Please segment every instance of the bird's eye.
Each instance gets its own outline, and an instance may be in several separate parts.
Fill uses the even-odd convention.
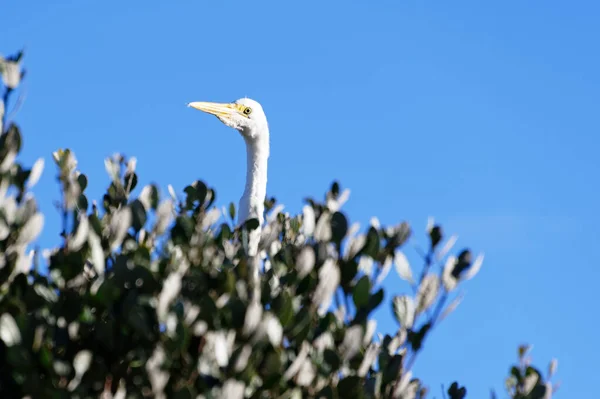
[[[252,113],[252,109],[248,107],[246,107],[243,111],[244,114],[246,115],[250,115]]]

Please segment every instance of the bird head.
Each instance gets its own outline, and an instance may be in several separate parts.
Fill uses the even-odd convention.
[[[263,136],[268,135],[267,120],[261,105],[257,101],[247,98],[241,98],[232,103],[196,102],[189,103],[188,106],[196,109],[216,116],[224,124],[239,131],[245,138],[253,140],[264,138],[269,138]]]

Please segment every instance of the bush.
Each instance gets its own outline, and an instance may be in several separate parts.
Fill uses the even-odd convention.
[[[465,249],[452,254],[453,238],[445,240],[441,226],[430,224],[428,250],[422,252],[425,267],[415,276],[402,251],[413,230],[405,221],[394,226],[380,226],[376,220],[363,232],[340,210],[348,195],[334,182],[323,201],[308,199],[301,215],[284,214],[274,198],[265,202],[268,215],[261,241],[263,262],[258,285],[254,286],[248,272],[258,259],[247,256],[248,232],[258,226],[256,219],[236,227],[234,205],[223,211],[215,207],[215,190],[199,180],[191,183],[180,197],[172,189],[165,197],[154,184],[142,188],[138,196],[132,195],[138,183],[134,160],[120,155],[104,160],[111,181],[99,205],[86,197],[87,176],[78,170],[75,154],[67,149],[53,153],[62,194],[59,208],[63,218],[61,246],[45,253],[28,249],[42,230],[44,218],[29,191],[44,169],[42,160],[29,169],[15,162],[23,140],[18,126],[2,114],[0,145],[0,363],[0,396],[4,398],[172,397],[177,398],[293,398],[314,397],[337,398],[426,398],[428,389],[410,370],[428,335],[455,309],[461,298],[456,289],[461,282],[474,277],[484,260]],[[541,372],[528,364],[525,346],[506,383],[511,398],[549,398],[553,388]],[[378,335],[372,313],[385,300],[381,282],[393,267],[409,284],[413,293],[393,296],[389,304],[400,327],[394,334]],[[6,110],[23,74],[20,65],[22,54],[0,60],[4,85],[2,111]],[[466,397],[466,389],[454,381],[442,395],[455,399]]]

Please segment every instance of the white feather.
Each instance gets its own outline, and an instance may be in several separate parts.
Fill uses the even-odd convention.
[[[214,115],[224,124],[237,130],[245,140],[247,152],[247,169],[245,189],[239,202],[238,223],[241,224],[249,219],[256,218],[259,222],[259,228],[252,231],[249,238],[249,256],[256,256],[258,252],[258,246],[264,221],[264,203],[266,195],[267,179],[267,167],[270,150],[269,143],[269,129],[266,117],[262,107],[258,102],[248,98],[242,98],[231,104],[222,104],[199,102],[187,104],[195,108]]]

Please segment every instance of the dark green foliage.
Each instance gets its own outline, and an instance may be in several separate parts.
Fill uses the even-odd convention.
[[[460,387],[458,383],[457,382],[453,382],[450,387],[447,391],[449,399],[463,399],[466,397],[467,391],[465,387]]]
[[[119,155],[104,160],[109,180],[100,208],[86,193],[88,178],[78,170],[75,155],[67,149],[53,153],[62,195],[57,205],[63,225],[47,227],[61,233],[61,244],[49,252],[28,251],[42,229],[44,219],[27,190],[39,176],[41,164],[28,169],[15,162],[24,140],[17,125],[6,122],[3,112],[0,142],[0,351],[0,398],[117,398],[171,397],[176,398],[384,398],[423,399],[428,390],[412,373],[412,365],[437,325],[457,306],[456,286],[474,276],[483,261],[465,250],[453,257],[451,248],[439,249],[444,239],[440,225],[429,228],[430,250],[422,255],[423,267],[419,280],[413,281],[411,268],[400,254],[413,231],[406,221],[394,226],[381,226],[375,220],[362,231],[353,227],[341,208],[349,194],[335,181],[323,201],[308,199],[301,215],[290,216],[281,212],[274,197],[265,201],[269,221],[261,227],[255,218],[237,225],[235,204],[230,204],[224,215],[214,206],[217,192],[199,179],[184,188],[180,197],[173,191],[166,197],[151,183],[134,195],[139,180],[135,170],[136,160]],[[541,399],[549,388],[538,370],[523,361],[512,369],[506,386],[513,398]],[[378,336],[372,314],[386,299],[391,302],[400,327],[391,335]],[[261,272],[257,285],[250,276],[254,259],[246,253],[249,231],[261,228]],[[395,268],[415,295],[385,294],[381,281]],[[451,399],[465,398],[466,389],[454,382],[446,392]],[[0,72],[13,73],[15,59],[0,59]],[[16,87],[14,78],[4,92],[4,109]]]
[[[556,371],[557,363],[554,359],[549,365],[546,378],[540,370],[531,365],[531,358],[528,357],[530,346],[526,345],[519,346],[518,354],[519,362],[510,368],[510,373],[505,382],[506,389],[512,399],[546,399],[552,397],[552,393],[558,389],[554,386],[550,381]]]

